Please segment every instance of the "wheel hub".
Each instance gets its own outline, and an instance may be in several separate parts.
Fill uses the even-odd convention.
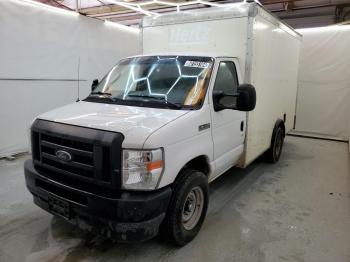
[[[190,230],[194,228],[197,224],[201,216],[204,204],[204,195],[202,189],[199,187],[194,187],[188,194],[184,203],[182,215],[182,223],[184,227],[186,230]]]

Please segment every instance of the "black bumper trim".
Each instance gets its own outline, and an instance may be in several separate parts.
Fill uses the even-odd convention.
[[[125,191],[120,193],[120,197],[116,198],[109,198],[76,189],[49,179],[41,175],[34,168],[32,160],[26,160],[24,167],[26,186],[33,195],[34,199],[34,203],[43,209],[51,213],[48,202],[49,197],[53,196],[68,202],[71,215],[67,220],[81,228],[115,238],[120,241],[127,242],[143,241],[152,238],[158,233],[158,229],[165,216],[172,192],[170,187],[150,192],[135,192]]]

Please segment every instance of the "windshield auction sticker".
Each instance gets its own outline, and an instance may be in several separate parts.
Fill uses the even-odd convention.
[[[184,65],[186,67],[204,68],[208,68],[210,65],[210,63],[206,62],[197,61],[193,61],[187,60]]]

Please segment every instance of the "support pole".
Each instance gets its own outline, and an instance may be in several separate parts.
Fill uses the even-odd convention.
[[[76,9],[75,7],[77,13],[79,13],[79,8],[80,10],[79,4],[79,0],[75,0],[75,5]]]

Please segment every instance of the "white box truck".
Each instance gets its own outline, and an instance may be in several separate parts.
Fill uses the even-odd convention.
[[[209,199],[208,184],[233,166],[245,167],[263,153],[269,162],[276,162],[280,157],[285,134],[293,128],[296,101],[298,61],[301,36],[255,3],[238,3],[225,7],[177,13],[144,19],[142,25],[142,55],[123,59],[114,66],[102,80],[93,82],[91,94],[85,100],[39,115],[31,127],[32,160],[27,161],[24,168],[27,187],[32,194],[37,205],[55,215],[62,217],[83,228],[88,228],[126,242],[146,240],[156,236],[159,230],[170,240],[179,245],[185,245],[197,235],[205,217]]]

